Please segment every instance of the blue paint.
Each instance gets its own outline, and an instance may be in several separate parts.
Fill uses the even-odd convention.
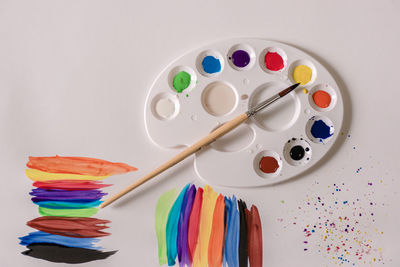
[[[330,131],[331,131],[331,127],[326,124],[325,123],[324,121],[320,120],[316,120],[313,124],[311,128],[311,132],[312,136],[316,138],[320,138],[320,142],[323,142],[323,140],[328,138],[332,135]]]
[[[99,241],[101,239],[95,238],[79,238],[56,235],[51,234],[40,231],[35,231],[37,232],[32,232],[25,236],[18,238],[21,240],[20,244],[26,246],[36,243],[48,243],[61,245],[71,247],[76,247],[90,249],[101,249],[101,247],[94,247],[94,243]]]
[[[235,196],[231,199],[225,197],[226,212],[228,217],[227,222],[227,228],[225,244],[224,261],[228,266],[233,267],[239,267],[239,260],[238,253],[239,245],[240,223],[240,218],[239,211],[237,207],[237,201]]]
[[[81,202],[83,203],[78,202],[58,201],[48,201],[34,202],[34,204],[36,204],[42,207],[54,209],[75,209],[90,208],[97,207],[104,201],[97,200],[96,201],[86,202]]]
[[[207,56],[203,58],[202,64],[203,70],[207,73],[211,74],[220,72],[221,70],[221,64],[219,59],[212,56]]]
[[[177,256],[177,243],[178,231],[178,227],[183,200],[189,187],[188,183],[180,193],[178,197],[175,201],[168,215],[166,227],[166,238],[167,252],[168,266],[175,266],[175,260]]]

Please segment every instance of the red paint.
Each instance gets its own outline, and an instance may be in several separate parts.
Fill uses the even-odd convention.
[[[269,70],[274,71],[278,71],[284,68],[284,62],[282,57],[276,52],[267,52],[264,59],[265,63],[265,67]]]
[[[86,190],[99,189],[104,187],[111,186],[111,184],[102,184],[102,183],[98,181],[86,180],[55,180],[53,181],[37,181],[33,183],[33,186],[40,188],[47,189],[52,189],[73,190]]]
[[[261,225],[261,221],[257,207],[253,205],[250,211],[245,208],[246,222],[248,229],[248,250],[249,262],[251,267],[262,267],[263,257],[262,229]]]
[[[189,260],[191,266],[193,259],[193,258],[197,244],[199,230],[200,214],[202,205],[203,197],[203,189],[199,187],[196,194],[193,204],[192,210],[189,218],[188,235]]]
[[[99,176],[104,176],[117,174],[121,174],[137,170],[137,168],[128,165],[124,163],[115,163],[99,159],[83,157],[68,157],[57,156],[53,157],[29,157],[29,161],[27,164],[28,168],[36,169],[41,171],[53,173],[63,173],[84,175]]]
[[[321,108],[325,108],[329,107],[329,106],[331,102],[331,98],[330,94],[325,91],[319,90],[312,95],[312,97],[314,102],[317,106]]]
[[[71,237],[82,238],[90,238],[106,236],[111,234],[102,231],[100,231],[109,227],[104,225],[111,222],[110,221],[93,218],[64,217],[49,216],[45,216],[43,217],[39,217],[26,223],[27,225],[38,230],[52,234]]]
[[[261,159],[259,165],[260,170],[265,173],[275,173],[279,167],[279,163],[278,162],[274,157],[266,156]]]

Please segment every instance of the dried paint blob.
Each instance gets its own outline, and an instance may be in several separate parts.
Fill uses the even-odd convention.
[[[284,66],[284,61],[280,54],[276,52],[267,52],[264,59],[265,66],[268,70],[275,71],[279,71],[283,69],[285,65]]]
[[[212,74],[217,73],[221,71],[221,63],[219,59],[212,56],[206,56],[202,61],[202,67],[205,73]]]
[[[176,106],[174,102],[171,99],[167,98],[162,98],[158,100],[155,105],[155,111],[159,117],[166,119],[170,119],[174,114],[176,110]]]
[[[260,170],[265,173],[274,173],[278,170],[279,166],[279,164],[277,160],[273,157],[269,156],[266,156],[261,158],[259,165]]]
[[[232,54],[231,59],[234,65],[240,68],[243,68],[247,66],[250,62],[250,56],[248,52],[244,50],[237,50]]]
[[[205,110],[210,114],[214,116],[222,116],[227,114],[233,110],[236,104],[237,100],[237,96],[234,90],[231,86],[224,82],[215,82],[208,85],[204,90],[202,94],[202,104]]]
[[[296,67],[295,68],[293,72],[293,79],[296,83],[300,83],[301,85],[305,85],[311,81],[312,77],[312,69],[308,66],[304,65],[300,65]]]
[[[184,90],[189,87],[191,80],[191,75],[188,73],[184,71],[180,71],[174,76],[173,81],[173,86],[175,90],[179,93],[180,93]]]
[[[329,107],[329,106],[331,102],[331,97],[329,93],[325,91],[321,90],[317,90],[312,96],[314,102],[317,106],[321,108],[325,108]]]

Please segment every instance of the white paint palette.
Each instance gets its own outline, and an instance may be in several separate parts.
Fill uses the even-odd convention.
[[[339,135],[343,120],[343,104],[342,95],[334,79],[324,67],[312,57],[298,49],[282,43],[260,39],[231,39],[211,44],[187,53],[173,62],[162,71],[151,87],[145,105],[145,123],[148,136],[157,145],[163,148],[181,148],[191,145],[219,126],[296,82],[303,83],[296,90],[250,119],[239,127],[195,154],[195,169],[200,178],[211,184],[223,186],[245,187],[260,186],[276,183],[298,175],[315,165],[330,149]]]

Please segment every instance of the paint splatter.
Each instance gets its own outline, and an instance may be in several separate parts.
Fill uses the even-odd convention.
[[[80,157],[29,157],[28,168],[25,172],[28,178],[34,181],[33,185],[37,187],[30,192],[34,204],[38,205],[38,211],[44,217],[39,217],[28,222],[27,225],[38,230],[20,238],[20,244],[25,246],[29,249],[21,254],[53,262],[76,263],[83,263],[96,260],[104,259],[116,253],[116,251],[103,252],[101,248],[94,245],[102,237],[110,234],[101,230],[108,228],[105,224],[111,221],[93,218],[89,218],[98,212],[98,206],[102,203],[101,199],[105,194],[100,189],[108,185],[98,181],[112,175],[126,173],[137,169],[124,163],[114,163],[99,159]]]
[[[191,75],[188,73],[184,71],[181,71],[177,73],[173,79],[173,88],[179,93],[183,92],[183,91],[189,87],[191,80]]]
[[[275,71],[279,71],[283,69],[284,67],[284,61],[280,54],[276,52],[267,52],[264,59],[265,66],[268,70]]]
[[[203,58],[202,65],[204,72],[208,73],[209,74],[217,73],[221,71],[221,64],[219,59],[212,56],[207,56]]]
[[[249,258],[252,266],[262,266],[262,238],[261,223],[257,208],[253,205],[249,211],[243,201],[237,201],[235,196],[227,197],[218,194],[209,186],[205,186],[204,190],[188,184],[182,190],[169,211],[165,230],[166,252],[163,247],[164,238],[160,237],[164,231],[160,227],[159,219],[157,219],[156,228],[159,250],[163,255],[159,255],[159,264],[168,263],[169,267],[175,265],[177,257],[180,266],[203,266],[218,267],[225,263],[231,266],[242,266]],[[168,191],[158,201],[156,214],[160,214],[160,205]],[[166,210],[162,209],[164,214]]]
[[[296,67],[293,72],[293,79],[296,83],[300,83],[301,85],[305,85],[311,81],[312,77],[312,69],[309,67],[305,65],[300,65]]]

